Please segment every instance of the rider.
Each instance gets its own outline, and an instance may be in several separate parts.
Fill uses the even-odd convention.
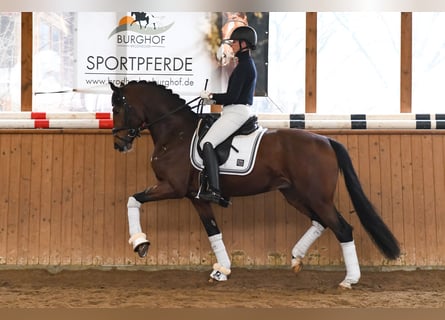
[[[203,153],[203,163],[208,176],[209,188],[203,191],[199,194],[199,198],[217,203],[222,200],[219,183],[219,167],[216,155],[214,149],[227,138],[244,124],[250,116],[250,107],[253,102],[257,76],[256,67],[250,51],[256,49],[257,39],[257,33],[251,26],[240,26],[232,32],[230,38],[222,41],[231,45],[234,54],[238,61],[236,66],[229,78],[226,93],[212,93],[205,90],[201,92],[200,96],[206,103],[223,105],[221,116],[216,120],[200,143]]]

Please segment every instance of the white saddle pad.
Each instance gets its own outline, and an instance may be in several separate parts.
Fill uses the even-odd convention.
[[[249,135],[235,136],[232,142],[233,149],[232,147],[227,161],[220,166],[220,174],[241,175],[247,175],[252,171],[255,161],[259,144],[263,135],[267,129],[260,127]],[[203,161],[197,151],[198,141],[197,130],[192,139],[190,151],[191,164],[198,170],[203,170],[204,166]]]

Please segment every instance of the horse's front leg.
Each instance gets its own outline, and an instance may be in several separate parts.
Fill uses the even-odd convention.
[[[210,275],[210,281],[226,281],[231,272],[231,262],[222,239],[222,234],[218,226],[210,203],[194,198],[190,198],[194,206],[198,213],[202,223],[207,233],[210,244],[217,261],[213,266],[213,270]]]
[[[138,253],[139,257],[143,258],[147,255],[150,243],[147,239],[146,235],[142,230],[140,222],[140,205],[149,201],[154,201],[166,199],[170,199],[179,197],[173,188],[167,183],[160,183],[160,184],[152,186],[141,192],[129,197],[127,204],[128,215],[129,231],[130,236],[129,240],[129,244],[133,246],[133,250]]]

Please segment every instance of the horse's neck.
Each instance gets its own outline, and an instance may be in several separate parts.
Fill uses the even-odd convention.
[[[177,140],[179,138],[185,143],[190,142],[196,128],[198,121],[197,116],[192,112],[188,116],[184,117],[177,115],[173,115],[165,120],[154,125],[150,130],[151,134],[154,144],[164,144],[168,143],[173,140]]]

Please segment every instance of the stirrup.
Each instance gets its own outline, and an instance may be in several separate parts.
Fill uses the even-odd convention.
[[[222,197],[219,192],[217,192],[210,190],[206,190],[200,193],[199,194],[199,198],[203,200],[210,201],[219,204],[219,202]]]
[[[203,200],[212,202],[217,204],[223,207],[227,207],[230,205],[230,201],[222,197],[220,193],[210,190],[205,190],[207,191],[200,192],[197,196],[198,198]]]

